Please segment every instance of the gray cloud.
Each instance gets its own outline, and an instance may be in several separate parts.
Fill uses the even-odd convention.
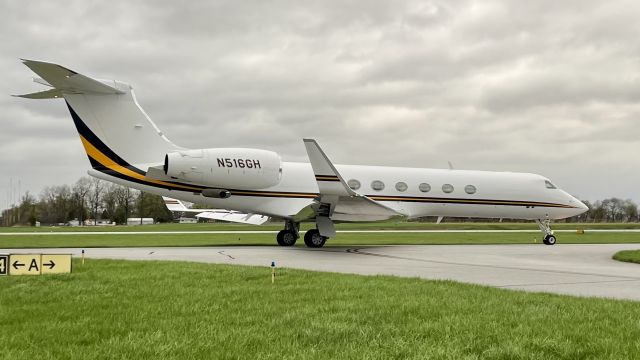
[[[286,160],[305,161],[301,137],[316,137],[336,162],[425,167],[445,167],[448,159],[458,168],[536,172],[550,177],[570,192],[587,199],[615,196],[640,200],[636,184],[640,182],[639,79],[639,5],[633,1],[532,1],[324,1],[310,4],[293,1],[213,1],[182,4],[154,1],[0,1],[0,64],[3,68],[0,91],[7,95],[39,89],[29,81],[30,72],[17,61],[21,57],[53,61],[92,76],[131,82],[144,109],[173,141],[187,147],[248,146],[277,150]],[[54,101],[32,101],[0,96],[0,207],[4,206],[9,177],[21,178],[24,188],[37,192],[45,185],[71,182],[85,173],[88,164],[63,103]]]

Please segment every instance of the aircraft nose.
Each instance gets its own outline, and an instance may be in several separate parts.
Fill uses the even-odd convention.
[[[574,216],[579,215],[589,210],[589,208],[582,202],[576,198],[570,195],[570,204],[576,208]]]
[[[579,208],[585,212],[589,210],[588,206],[586,205],[582,202],[578,200],[577,203],[578,201]]]

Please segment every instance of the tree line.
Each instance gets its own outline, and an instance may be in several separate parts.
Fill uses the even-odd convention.
[[[129,217],[141,217],[153,218],[155,222],[169,222],[173,220],[173,214],[165,207],[162,197],[104,181],[96,178],[82,177],[75,184],[47,187],[36,197],[27,192],[22,198],[19,204],[3,211],[0,220],[1,226],[28,225],[34,225],[37,221],[43,225],[51,225],[66,224],[73,220],[77,220],[82,223],[89,218],[96,222],[107,219],[118,224],[126,224]],[[583,214],[564,220],[568,222],[639,222],[640,218],[637,204],[630,200],[625,200],[617,198],[610,198],[595,202],[583,201],[590,209]]]
[[[0,220],[1,226],[28,225],[35,225],[37,221],[42,225],[61,225],[76,220],[81,224],[90,219],[95,225],[101,220],[109,220],[118,224],[126,224],[128,218],[137,217],[153,218],[155,222],[169,222],[173,220],[173,215],[165,206],[162,197],[104,181],[96,178],[82,177],[73,185],[64,185],[45,187],[37,197],[27,192],[22,198],[19,204],[3,211]]]

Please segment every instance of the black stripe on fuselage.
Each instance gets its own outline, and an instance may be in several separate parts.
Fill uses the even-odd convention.
[[[539,207],[574,208],[571,206],[562,204],[538,202],[531,201],[511,200],[479,199],[453,198],[421,197],[397,196],[371,195],[366,196],[376,201],[396,201],[409,202],[432,203],[460,204],[479,205],[491,205],[514,206]]]
[[[334,175],[315,175],[316,182],[317,181],[335,182],[339,182],[340,180],[338,176]]]

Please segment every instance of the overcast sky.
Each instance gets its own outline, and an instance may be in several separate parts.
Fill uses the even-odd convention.
[[[640,200],[640,1],[370,1],[210,1],[206,2],[144,1],[0,1],[0,136],[0,207],[5,207],[10,178],[21,179],[21,188],[38,194],[44,186],[71,183],[86,174],[89,164],[62,100],[26,100],[8,96],[41,89],[31,81],[32,74],[17,58],[52,61],[89,76],[131,82],[144,109],[173,142],[191,148],[241,146],[271,149],[280,153],[285,161],[306,161],[302,137],[315,137],[335,163],[446,168],[449,160],[456,168],[532,172],[548,176],[566,191],[588,201],[612,196]]]

